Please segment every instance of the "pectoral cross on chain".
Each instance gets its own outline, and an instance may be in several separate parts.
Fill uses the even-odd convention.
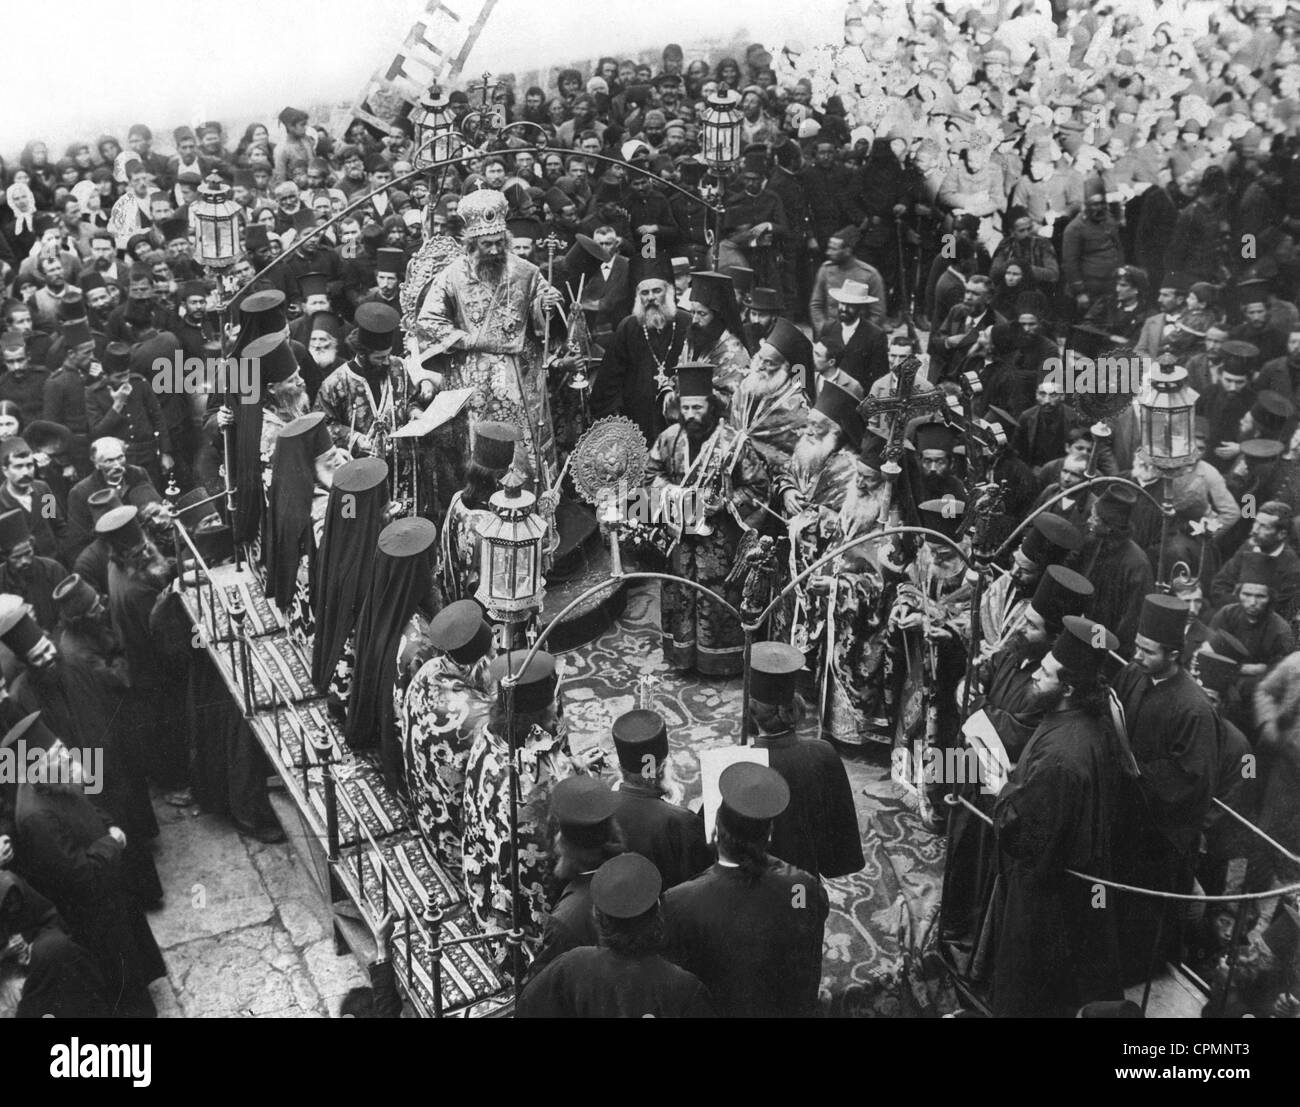
[[[903,451],[903,434],[908,422],[919,415],[942,411],[947,405],[945,394],[939,389],[914,395],[915,372],[921,365],[919,358],[912,356],[903,361],[895,372],[897,383],[891,396],[886,398],[868,397],[859,404],[859,413],[869,425],[877,416],[893,417],[884,454],[885,460],[881,472],[891,476],[897,476],[901,471],[898,461]]]

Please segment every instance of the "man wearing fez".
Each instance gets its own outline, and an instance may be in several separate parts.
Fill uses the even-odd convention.
[[[0,491],[0,513],[20,508],[25,517],[36,555],[54,560],[62,559],[67,535],[64,509],[48,485],[35,477],[36,461],[31,449],[24,439],[15,437],[0,440],[0,471],[5,479]]]
[[[434,651],[403,688],[402,669],[393,689],[402,696],[397,714],[399,735],[403,748],[408,792],[419,831],[441,862],[455,869],[461,865],[460,846],[464,825],[465,768],[473,737],[488,716],[495,691],[488,669],[496,654],[492,630],[478,604],[470,598],[449,603],[432,619],[427,641]]]
[[[551,795],[558,781],[585,770],[570,753],[567,726],[558,712],[556,659],[539,650],[525,668],[521,668],[527,651],[517,650],[499,655],[488,669],[494,686],[510,673],[519,677],[514,692],[514,745],[519,759],[518,792],[519,891],[522,900],[521,923],[532,934],[540,933],[548,905],[545,885],[550,871],[547,827]],[[465,771],[462,873],[470,908],[482,925],[510,926],[512,917],[511,880],[511,826],[509,805],[510,743],[504,706],[499,698],[493,703],[488,717],[475,733]]]
[[[741,380],[732,398],[728,422],[748,438],[762,458],[771,479],[775,481],[788,463],[798,441],[814,397],[811,360],[800,360],[809,352],[807,340],[792,323],[779,318],[770,331],[760,342],[750,362],[748,372]]]
[[[734,566],[743,527],[753,526],[768,496],[768,477],[757,451],[720,418],[710,365],[681,365],[676,370],[679,422],[659,435],[651,451],[646,476],[661,517],[677,541],[670,554],[670,572],[739,601],[739,587],[725,583]],[[664,656],[671,667],[711,676],[737,675],[743,667],[740,628],[736,618],[694,589],[666,581],[661,586],[661,615]]]
[[[1044,512],[1036,517],[1012,555],[1011,568],[999,571],[983,592],[980,609],[982,654],[989,656],[1004,646],[1019,627],[1033,592],[1047,567],[1064,561],[1067,556],[1082,546],[1084,538],[1080,530],[1061,516],[1052,512]]]
[[[0,592],[18,595],[31,606],[37,623],[48,631],[52,631],[57,621],[57,613],[53,597],[54,589],[67,573],[59,562],[36,555],[25,516],[21,510],[13,509],[0,514]]]
[[[1151,593],[1143,599],[1132,660],[1114,679],[1115,691],[1123,708],[1129,742],[1138,774],[1125,780],[1116,828],[1115,878],[1120,882],[1161,891],[1190,892],[1199,835],[1211,803],[1219,748],[1218,730],[1212,706],[1182,664],[1188,604],[1174,597]],[[1119,900],[1122,969],[1126,986],[1145,979],[1153,957],[1176,951],[1180,937],[1170,901],[1121,893]],[[1155,948],[1156,933],[1168,909],[1160,951]]]
[[[678,310],[676,293],[670,280],[665,275],[646,276],[638,283],[632,313],[618,324],[610,341],[605,344],[605,356],[593,382],[590,401],[593,416],[597,418],[620,413],[638,424],[649,447],[666,427],[665,399],[671,394],[672,374],[681,358],[692,320],[689,314]]]
[[[653,863],[631,851],[605,861],[590,879],[590,898],[598,944],[570,949],[545,968],[522,990],[517,1011],[518,1018],[708,1018],[717,1013],[701,980],[660,956],[665,944],[664,921],[658,900],[663,881]]]
[[[669,760],[669,741],[665,721],[656,711],[639,709],[624,713],[613,723],[612,734],[621,772],[621,782],[615,795],[615,817],[628,851],[647,857],[656,867],[665,887],[673,887],[699,874],[710,864],[712,855],[705,840],[703,820],[680,804],[680,788],[672,778]]]
[[[1096,590],[1092,613],[1096,620],[1114,631],[1121,644],[1121,652],[1130,651],[1142,606],[1142,598],[1154,585],[1151,562],[1141,548],[1131,539],[1131,517],[1138,493],[1125,485],[1107,485],[1103,493],[1093,502],[1087,525],[1087,537],[1083,546],[1070,557],[1066,564],[1076,569],[1093,584]]]
[[[663,900],[669,959],[701,979],[723,1017],[805,1018],[816,1015],[822,963],[824,925],[830,909],[827,893],[816,877],[769,855],[774,821],[790,804],[790,788],[773,768],[743,761],[725,768],[719,780],[721,801],[714,830],[718,861],[701,875],[668,891]]]
[[[563,298],[545,279],[536,265],[511,254],[505,221],[507,202],[495,189],[480,189],[462,198],[457,211],[465,226],[466,255],[453,261],[434,278],[418,314],[416,330],[421,346],[431,345],[430,353],[449,353],[443,387],[473,387],[469,405],[471,429],[481,421],[507,421],[524,431],[515,459],[522,472],[536,474],[540,463],[555,465],[554,440],[540,360],[543,336]]]
[[[25,718],[22,732],[9,731],[5,744],[21,739],[44,752],[40,776],[18,786],[15,815],[17,850],[34,885],[52,898],[70,927],[72,938],[94,956],[106,983],[113,1015],[152,1018],[157,1013],[148,989],[149,983],[166,975],[166,967],[143,911],[128,894],[120,861],[128,840],[121,827],[110,823],[87,798],[78,761],[71,758],[61,740],[42,724],[39,712]]]
[[[834,747],[819,738],[798,738],[795,732],[800,714],[795,698],[797,676],[804,668],[804,654],[793,646],[778,642],[755,643],[750,660],[753,668],[750,712],[755,748],[768,750],[768,765],[782,776],[790,790],[790,804],[774,820],[770,848],[771,854],[822,879],[844,876],[860,870],[864,862],[853,794],[844,765]]]
[[[1106,878],[1112,874],[1112,846],[1119,779],[1117,743],[1110,725],[1105,673],[1108,655],[1119,643],[1102,625],[1077,616],[1066,616],[1064,629],[1034,675],[1035,707],[1043,716],[996,800],[993,813],[1001,879],[994,950],[993,1009],[995,1017],[1071,1017],[1087,1002],[1122,998],[1116,938],[1117,909],[1111,898],[1099,907],[1095,886],[1068,873],[1067,868]]]
[[[554,878],[563,888],[553,910],[547,915],[543,928],[541,944],[531,969],[535,972],[569,949],[597,945],[598,937],[592,912],[591,881],[597,869],[606,861],[625,852],[624,840],[614,818],[615,798],[608,785],[594,776],[573,776],[560,781],[552,792],[550,809],[551,823],[556,829],[552,847],[555,860]]]

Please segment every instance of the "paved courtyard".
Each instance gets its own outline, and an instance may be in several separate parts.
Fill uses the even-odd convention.
[[[166,896],[165,906],[148,917],[171,974],[151,987],[161,1017],[337,1017],[340,1002],[350,988],[367,984],[367,979],[353,955],[335,956],[330,919],[318,881],[292,837],[303,833],[295,821],[283,826],[291,841],[270,845],[241,837],[224,819],[199,813],[197,807],[175,808],[157,798],[155,805],[162,828],[155,855]]]

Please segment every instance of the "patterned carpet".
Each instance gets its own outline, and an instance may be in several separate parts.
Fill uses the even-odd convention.
[[[866,865],[860,873],[827,882],[831,906],[820,996],[826,1015],[850,1017],[938,1016],[956,1008],[955,998],[934,954],[931,932],[936,923],[944,853],[944,841],[925,830],[889,778],[887,750],[869,750],[845,759],[858,808]],[[623,618],[595,642],[564,655],[564,698],[575,746],[598,740],[613,758],[610,724],[634,705],[642,676],[656,678],[652,706],[666,717],[673,744],[672,767],[691,801],[701,794],[697,750],[734,742],[740,727],[741,680],[683,679],[666,667],[659,644],[658,585],[652,581],[633,584]]]

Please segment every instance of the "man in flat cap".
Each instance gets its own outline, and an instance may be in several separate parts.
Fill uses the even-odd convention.
[[[668,891],[663,900],[670,959],[701,979],[723,1017],[807,1018],[816,1015],[821,974],[824,926],[830,909],[827,894],[817,878],[769,855],[773,822],[787,807],[791,798],[786,782],[773,768],[741,761],[724,769],[719,781],[721,800],[715,828],[718,861],[705,873]]]
[[[155,363],[173,361],[180,345],[168,331],[131,346],[124,361],[117,356],[105,368],[104,376],[86,388],[87,421],[92,440],[107,436],[121,439],[125,443],[128,462],[144,469],[156,489],[164,486],[163,474],[173,469],[172,444],[157,392],[152,385],[157,376]]]
[[[1104,672],[1109,654],[1119,643],[1100,623],[1069,615],[1055,643],[1034,674],[1034,705],[1044,715],[997,797],[993,812],[1001,878],[995,937],[992,1005],[995,1017],[1071,1017],[1084,1003],[1122,998],[1116,942],[1117,908],[1109,891],[1104,905],[1098,905],[1095,887],[1065,871],[1070,868],[1108,879],[1112,874],[1111,847],[1118,792],[1119,761],[1117,741],[1111,730]]]
[[[804,669],[804,652],[782,642],[760,642],[753,645],[750,658],[753,670],[750,712],[755,748],[768,750],[768,765],[782,776],[790,789],[790,804],[774,821],[770,851],[775,856],[822,879],[840,877],[860,870],[864,862],[853,794],[844,765],[832,744],[819,738],[799,738],[795,732],[801,714],[795,699],[797,678]]]
[[[718,1014],[699,978],[662,957],[665,941],[663,916],[658,897],[663,883],[653,863],[632,851],[606,861],[590,879],[590,898],[599,944],[571,949],[542,970],[522,991],[516,1013],[518,1018],[707,1018]]]
[[[1118,225],[1109,213],[1104,186],[1099,179],[1088,184],[1084,208],[1065,228],[1062,250],[1062,275],[1069,292],[1082,312],[1086,312],[1093,302],[1102,297],[1111,289],[1116,273],[1125,260]]]
[[[664,887],[670,888],[701,873],[711,863],[712,855],[705,840],[703,819],[676,802],[675,795],[679,790],[672,779],[669,762],[669,739],[664,718],[652,710],[637,709],[621,715],[613,724],[612,733],[622,778],[615,796],[615,816],[628,850],[650,859],[660,873]]]
[[[1124,711],[1128,738],[1138,775],[1126,777],[1116,827],[1115,878],[1120,882],[1155,890],[1183,893],[1191,891],[1197,844],[1214,789],[1220,739],[1213,709],[1184,666],[1188,604],[1175,597],[1152,593],[1143,598],[1133,651],[1134,658],[1117,676],[1113,685]],[[1176,954],[1182,939],[1171,901],[1122,893],[1119,898],[1122,980],[1126,986],[1145,979],[1153,958]]]

